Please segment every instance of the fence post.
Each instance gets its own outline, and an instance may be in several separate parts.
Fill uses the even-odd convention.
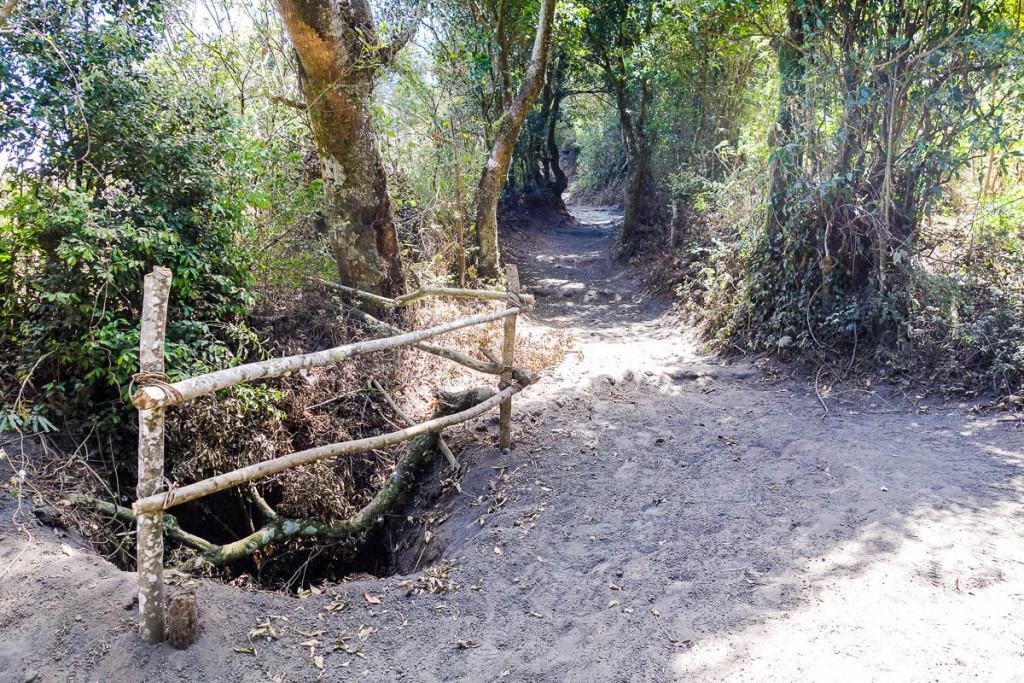
[[[163,527],[162,512],[137,514],[137,564],[139,587],[140,636],[146,643],[158,643],[165,640],[165,591],[163,580]],[[140,337],[140,375],[156,375],[158,380],[164,374],[164,346],[168,301],[172,275],[170,269],[158,266],[145,278]],[[159,493],[164,477],[164,420],[166,407],[139,411],[139,433],[137,497],[141,499]]]
[[[512,315],[504,319],[504,335],[502,357],[502,363],[503,369],[501,377],[500,388],[504,389],[512,384],[512,368],[514,361],[514,349],[517,315]],[[499,441],[499,448],[506,451],[511,445],[511,397],[500,404]],[[521,306],[520,297],[520,284],[517,266],[509,264],[506,268],[508,281],[508,307]]]

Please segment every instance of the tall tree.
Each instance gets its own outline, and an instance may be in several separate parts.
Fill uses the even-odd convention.
[[[380,38],[369,0],[277,0],[277,5],[298,56],[300,79],[318,151],[329,208],[329,237],[342,284],[391,297],[405,290],[393,208],[388,194],[387,179],[370,108],[374,87],[378,76],[415,32],[419,16],[396,31],[389,39]]]
[[[494,278],[498,276],[499,257],[497,239],[497,204],[501,193],[506,184],[513,150],[521,128],[531,108],[544,87],[555,6],[555,0],[542,0],[538,18],[530,65],[517,97],[505,110],[498,122],[490,152],[478,185],[476,215],[476,228],[480,249],[479,273],[485,277]]]
[[[657,0],[638,2],[616,0],[604,3],[594,3],[586,23],[585,32],[591,48],[589,58],[603,73],[615,100],[624,145],[628,161],[624,206],[623,234],[627,237],[636,232],[639,225],[639,214],[642,191],[649,174],[651,154],[651,143],[648,136],[647,125],[652,93],[648,76],[639,62],[639,52],[653,31]]]

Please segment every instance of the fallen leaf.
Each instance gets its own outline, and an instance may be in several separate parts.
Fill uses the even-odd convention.
[[[369,638],[369,636],[376,632],[378,630],[374,627],[370,626],[359,629],[361,630],[358,633],[358,640],[362,642]]]
[[[609,608],[617,606],[621,603],[617,600],[613,600],[609,601],[608,606]]]
[[[382,604],[380,599],[376,597],[369,594],[368,590],[364,590],[364,597],[367,603],[378,605]]]
[[[618,591],[622,589],[622,587],[612,582],[609,582],[609,589]]]
[[[456,640],[456,644],[459,649],[467,649],[479,647],[479,644],[472,640]]]
[[[318,655],[313,658],[313,662],[316,668],[320,670],[324,670],[324,656]]]

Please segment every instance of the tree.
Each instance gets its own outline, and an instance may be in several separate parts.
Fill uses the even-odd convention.
[[[278,0],[277,5],[298,56],[300,79],[317,147],[328,201],[329,238],[342,284],[390,297],[400,294],[405,288],[394,213],[388,191],[387,179],[370,109],[376,79],[415,32],[419,15],[385,40],[379,36],[369,0]]]
[[[628,163],[624,204],[623,237],[627,238],[637,232],[642,191],[648,179],[651,155],[651,143],[647,133],[648,114],[652,94],[648,75],[640,63],[641,49],[653,30],[657,2],[653,0],[638,3],[616,0],[605,3],[594,3],[584,29],[590,46],[589,59],[601,70],[614,97]]]
[[[500,195],[506,183],[513,152],[521,127],[545,84],[549,47],[556,0],[542,0],[529,68],[516,99],[505,110],[495,125],[494,139],[478,185],[476,215],[476,227],[480,250],[479,272],[483,277],[498,278],[497,206]]]

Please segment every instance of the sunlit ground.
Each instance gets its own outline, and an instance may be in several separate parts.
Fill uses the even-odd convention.
[[[889,524],[868,525],[856,540],[844,544],[823,558],[807,558],[777,581],[803,585],[806,605],[796,610],[771,614],[763,621],[734,633],[711,636],[675,656],[674,669],[684,680],[889,681],[961,680],[975,676],[984,681],[1024,681],[1024,478],[1015,478],[1006,499],[978,509],[952,503],[939,509],[923,505]]]

